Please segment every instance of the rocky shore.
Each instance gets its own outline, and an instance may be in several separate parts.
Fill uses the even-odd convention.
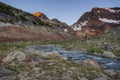
[[[9,52],[6,54],[5,55],[1,53],[0,55],[4,56],[0,58],[0,69],[1,67],[0,74],[0,80],[119,80],[120,78],[120,72],[116,70],[110,69],[103,69],[103,67],[100,63],[96,61],[91,59],[92,60],[84,60],[81,64],[74,61],[71,61],[61,55],[59,52],[55,51],[48,52],[44,51],[38,51],[34,50],[31,48],[26,47],[22,50],[16,50]],[[35,45],[32,46],[35,47]]]

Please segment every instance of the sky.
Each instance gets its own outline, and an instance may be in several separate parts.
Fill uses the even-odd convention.
[[[86,12],[90,11],[92,8],[97,7],[103,7],[101,8],[108,7],[120,7],[120,0],[0,0],[1,1],[10,5],[19,9],[23,9],[22,10],[30,13],[34,13],[40,11],[38,12],[42,12],[50,18],[50,19],[55,18],[59,19],[59,20],[68,24],[68,25],[72,25],[74,23]]]

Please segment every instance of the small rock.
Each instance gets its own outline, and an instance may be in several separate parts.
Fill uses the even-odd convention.
[[[100,77],[95,79],[93,80],[108,80],[108,79],[104,77]]]
[[[53,80],[51,76],[45,76],[45,80]]]
[[[56,51],[52,51],[54,52],[48,52],[44,53],[47,55],[44,55],[44,58],[48,59],[52,59],[59,60],[63,59],[60,54]]]
[[[86,67],[90,67],[101,68],[101,64],[100,66],[99,63],[97,61],[93,60],[83,60],[82,65]]]
[[[108,51],[104,51],[103,54],[103,56],[110,58],[116,58],[116,57],[113,53]]]
[[[104,45],[104,50],[109,51],[113,50],[113,46],[112,48],[111,44],[105,42]]]
[[[80,78],[80,80],[89,80],[85,77],[81,77],[83,78]]]
[[[70,73],[63,73],[61,79],[62,80],[73,80]]]
[[[104,70],[104,72],[110,76],[115,76],[117,73],[113,70]]]
[[[17,51],[13,51],[15,52],[11,52],[11,53],[7,55],[8,56],[1,61],[6,62],[10,62],[14,60],[15,59],[19,61],[25,60],[26,58],[26,57],[25,53]]]

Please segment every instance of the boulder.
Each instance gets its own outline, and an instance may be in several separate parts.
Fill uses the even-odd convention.
[[[26,59],[26,54],[22,52],[18,51],[15,51],[10,53],[6,56],[8,57],[6,57],[1,61],[6,62],[10,62],[14,60],[21,61]]]
[[[95,79],[93,80],[108,80],[108,79],[104,77],[100,77]]]
[[[118,74],[113,70],[112,69],[110,70],[104,70],[104,73],[108,74],[110,76],[114,76]]]
[[[80,80],[89,80],[85,77],[81,77],[83,78],[80,78]]]
[[[116,58],[116,57],[113,53],[108,51],[104,51],[103,54],[103,56],[110,58]]]
[[[43,57],[47,59],[53,59],[58,60],[63,59],[61,55],[56,51],[52,51],[54,52],[46,52],[46,55],[45,53]]]
[[[86,67],[90,67],[101,68],[101,66],[97,61],[93,60],[83,60],[82,65]]]

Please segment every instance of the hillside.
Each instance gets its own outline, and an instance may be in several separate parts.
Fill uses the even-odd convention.
[[[33,16],[29,13],[23,11],[19,9],[17,9],[13,7],[8,5],[1,2],[0,3],[0,12],[1,10],[0,16],[0,20],[1,22],[5,22],[6,24],[6,22],[12,24],[24,26],[35,26],[33,25],[37,26],[41,25],[41,26],[46,24],[43,23],[45,22],[43,22],[39,19],[38,18]]]
[[[8,5],[1,2],[0,3],[0,41],[13,41],[20,40],[18,41],[24,40],[22,41],[35,40],[42,40],[40,41],[47,40],[61,40],[72,39],[73,37],[70,33],[69,35],[69,31],[72,30],[68,25],[59,21],[60,22],[53,21],[55,20],[49,20],[42,12],[42,16],[40,19],[40,15],[36,16],[33,15],[29,13],[13,7]],[[44,19],[45,18],[47,19]]]
[[[120,9],[119,7],[111,8],[100,8],[96,7],[94,8],[89,12],[84,13],[76,23],[75,23],[71,26],[74,30],[75,32],[76,30],[76,35],[80,37],[89,36],[101,36],[108,32],[108,31],[112,29],[113,30],[117,32],[119,32],[120,30]],[[118,29],[115,29],[116,28]]]

